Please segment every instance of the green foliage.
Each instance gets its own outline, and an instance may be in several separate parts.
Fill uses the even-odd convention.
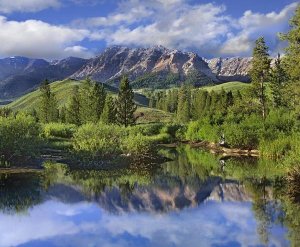
[[[38,115],[39,120],[44,123],[54,122],[58,121],[59,115],[58,106],[57,101],[55,96],[51,90],[48,79],[47,81],[46,79],[43,84],[40,87],[41,94],[39,108]]]
[[[167,88],[171,86],[174,86],[179,85],[180,79],[180,78],[179,74],[169,73],[150,73],[139,77],[135,80],[132,83],[132,87],[135,88],[147,88],[160,89]]]
[[[299,5],[296,11],[290,22],[291,30],[287,33],[282,36],[283,40],[288,41],[288,45],[285,51],[285,55],[283,60],[285,67],[285,69],[289,77],[288,93],[289,97],[289,103],[291,107],[295,109],[299,108],[300,104],[300,46],[300,7]]]
[[[252,69],[251,67],[250,74],[252,82],[253,93],[255,97],[259,102],[260,103],[260,107],[263,119],[266,117],[266,93],[265,84],[267,81],[269,76],[271,59],[270,61],[268,52],[268,48],[263,37],[260,37],[260,38],[256,40],[255,46],[253,50]]]
[[[101,116],[101,121],[106,124],[112,124],[116,123],[116,109],[114,100],[111,96],[107,96],[105,102],[105,104],[102,115]]]
[[[153,153],[155,147],[154,144],[153,140],[149,137],[143,135],[139,133],[135,135],[129,135],[125,137],[122,141],[122,149],[123,153],[130,154],[134,156],[141,156],[148,155],[152,153]]]
[[[8,116],[12,115],[12,112],[11,108],[5,107],[0,107],[0,117],[10,117]]]
[[[191,90],[189,86],[185,84],[183,84],[180,89],[178,93],[178,99],[177,114],[177,118],[179,122],[184,123],[188,122],[190,120],[191,114]]]
[[[112,157],[122,152],[121,147],[121,143],[123,138],[124,132],[125,134],[124,128],[118,126],[112,125],[105,125],[101,123],[96,124],[92,123],[87,123],[78,128],[74,135],[73,144],[74,150],[84,155],[88,155],[94,157]]]
[[[104,107],[105,102],[106,94],[105,90],[103,86],[96,83],[93,83],[88,77],[83,83],[79,90],[79,108],[80,122],[82,123],[86,123],[91,122],[95,123],[99,121]]]
[[[220,130],[219,126],[211,125],[205,121],[193,121],[188,124],[188,125],[186,133],[186,139],[192,141],[203,141],[218,142],[220,138]]]
[[[222,126],[223,132],[224,130],[225,139],[226,143],[231,147],[240,148],[245,148],[254,149],[258,147],[262,128],[263,128],[263,123],[261,119],[258,115],[252,115],[247,118],[239,123],[227,122]]]
[[[38,153],[40,141],[39,137],[40,131],[39,125],[35,121],[35,119],[29,116],[25,116],[24,114],[19,114],[15,117],[9,117],[5,118],[0,116],[0,161],[9,162],[19,161],[21,159],[24,161],[25,158],[32,158]]]
[[[80,102],[79,87],[77,86],[75,86],[73,92],[73,93],[68,103],[67,108],[66,118],[66,122],[77,125],[79,126],[81,122],[80,115]]]
[[[118,98],[116,103],[117,109],[117,123],[126,127],[135,124],[136,120],[134,116],[134,112],[136,111],[137,107],[134,101],[134,94],[132,89],[129,83],[129,81],[127,77],[123,77],[121,81],[119,91]]]
[[[287,86],[288,80],[288,76],[283,66],[282,65],[281,59],[279,54],[278,53],[278,57],[275,62],[275,66],[271,69],[270,80],[270,85],[272,93],[272,96],[274,107],[283,107],[288,105],[288,100],[285,95],[285,90]]]
[[[48,138],[53,137],[68,138],[72,138],[77,128],[77,126],[73,124],[57,123],[49,123],[47,124],[43,124],[42,127],[42,133],[44,137]]]

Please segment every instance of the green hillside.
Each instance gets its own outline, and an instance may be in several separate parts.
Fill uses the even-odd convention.
[[[226,91],[235,91],[244,89],[250,86],[250,83],[246,83],[235,81],[231,82],[229,82],[217,85],[203,87],[200,89],[204,89],[210,92],[212,91],[216,91],[217,92],[222,90],[223,88]]]
[[[67,103],[69,98],[72,93],[75,86],[79,86],[81,83],[80,81],[72,80],[65,80],[63,81],[59,81],[52,83],[51,84],[51,88],[52,90],[55,94],[59,104],[61,106]],[[25,95],[17,99],[11,103],[6,106],[9,107],[13,109],[14,110],[29,110],[37,107],[37,105],[39,101],[40,93],[39,89],[36,90]],[[147,106],[148,104],[148,99],[143,95],[135,93],[135,99],[138,105]],[[118,89],[108,85],[104,84],[103,84],[109,94],[110,93],[116,95],[118,91]]]

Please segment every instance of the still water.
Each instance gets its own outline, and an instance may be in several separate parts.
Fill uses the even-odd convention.
[[[183,147],[162,152],[173,160],[157,166],[135,165],[129,168],[97,171],[93,170],[71,170],[61,164],[47,164],[44,172],[0,174],[0,246],[71,246],[75,247],[104,246],[182,246],[186,247],[203,246],[300,246],[299,231],[300,227],[299,206],[287,201],[281,188],[281,172],[275,169],[270,171],[265,163],[251,159],[233,159],[221,160],[217,157],[205,152],[187,147]]]

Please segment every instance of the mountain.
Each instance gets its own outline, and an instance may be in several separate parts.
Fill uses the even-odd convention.
[[[206,60],[195,53],[169,49],[161,46],[157,46],[149,48],[132,48],[117,46],[113,46],[105,50],[99,55],[88,60],[79,58],[71,57],[62,60],[52,61],[48,61],[41,59],[33,59],[22,57],[13,57],[0,59],[0,99],[4,100],[18,97],[35,89],[43,80],[47,79],[51,82],[70,78],[71,79],[80,80],[89,77],[97,81],[112,85],[117,87],[122,74],[128,75],[134,88],[166,88],[180,85],[184,80],[196,86],[203,86],[233,81],[249,82],[249,78],[248,74],[251,63],[251,58],[218,58]]]
[[[202,79],[207,84],[214,81],[218,81],[216,77],[212,72],[207,63],[200,57],[197,54],[189,52],[183,52],[176,50],[171,50],[160,46],[156,46],[151,48],[132,48],[116,46],[105,49],[103,53],[96,57],[91,59],[78,71],[71,76],[73,79],[84,79],[82,78],[90,77],[95,80],[103,82],[118,80],[123,74],[127,74],[131,80],[134,80],[141,76],[146,75],[144,74],[161,75],[178,74],[181,80],[193,72],[196,71]]]
[[[222,82],[235,81],[248,82],[250,81],[249,72],[251,65],[252,58],[250,57],[240,58],[242,57],[234,57],[232,58],[215,58],[210,60],[206,60],[210,69],[216,76],[218,80]]]
[[[11,98],[19,96],[35,88],[44,80],[47,78],[50,82],[51,81],[61,80],[70,76],[86,63],[87,60],[79,58],[70,57],[59,61],[51,62],[41,59],[33,59],[22,57],[12,57],[8,58],[0,59],[0,98],[4,99],[7,98]]]

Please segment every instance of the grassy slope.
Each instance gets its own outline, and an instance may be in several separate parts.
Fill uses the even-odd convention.
[[[52,90],[55,94],[59,104],[61,106],[67,103],[69,98],[73,91],[75,86],[79,86],[81,82],[72,80],[66,80],[62,81],[58,81],[53,83],[51,83],[51,88]],[[39,100],[40,95],[40,91],[36,89],[36,91],[31,92],[17,99],[11,103],[6,106],[9,107],[13,109],[14,110],[29,110],[33,108],[37,108]],[[148,104],[148,101],[145,96],[139,94],[135,94],[135,99],[138,104],[144,106]],[[119,91],[117,89],[110,86],[104,84],[105,87],[108,92],[108,93],[115,94]]]
[[[217,85],[211,86],[203,87],[200,89],[204,89],[210,92],[213,91],[218,92],[222,90],[223,88],[226,91],[234,91],[241,90],[250,86],[250,84],[248,83],[244,83],[236,81],[232,81],[234,82],[229,82]]]

